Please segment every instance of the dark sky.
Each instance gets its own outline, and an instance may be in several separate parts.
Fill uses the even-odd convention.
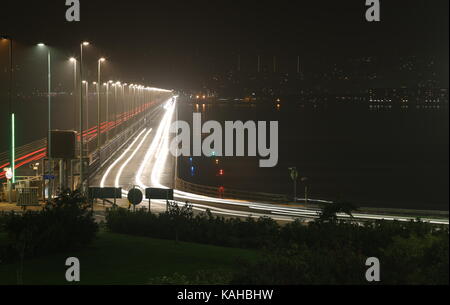
[[[75,55],[80,40],[89,40],[97,53],[108,57],[125,79],[148,80],[163,87],[175,87],[189,80],[194,80],[205,67],[227,65],[239,54],[276,54],[280,56],[291,56],[299,54],[307,58],[360,55],[377,55],[390,56],[423,54],[448,58],[448,0],[381,0],[381,23],[369,23],[365,21],[365,0],[307,1],[264,1],[242,0],[216,1],[178,0],[174,1],[130,0],[81,0],[81,22],[65,22],[65,0],[16,1],[6,0],[2,2],[0,32],[8,34],[24,45],[41,41]]]

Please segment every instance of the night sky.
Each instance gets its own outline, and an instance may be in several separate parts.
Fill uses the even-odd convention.
[[[298,54],[305,58],[340,57],[359,55],[397,56],[426,54],[448,59],[448,0],[418,1],[395,0],[391,1],[381,0],[381,22],[365,22],[365,0],[324,1],[148,1],[129,0],[125,1],[81,0],[81,22],[65,22],[65,0],[36,1],[3,1],[0,23],[0,32],[7,34],[24,44],[34,44],[40,40],[76,56],[80,40],[89,40],[98,53],[108,57],[124,79],[149,81],[159,86],[172,88],[193,84],[205,67],[228,69],[237,54],[257,55],[266,54],[281,56],[294,56]]]

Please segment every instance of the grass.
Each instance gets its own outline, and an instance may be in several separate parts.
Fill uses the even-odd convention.
[[[198,244],[155,239],[103,232],[100,232],[95,242],[89,247],[79,251],[68,253],[61,253],[24,261],[23,284],[30,285],[57,285],[68,284],[65,279],[66,266],[64,261],[69,257],[77,257],[80,261],[81,285],[114,285],[145,284],[152,278],[176,273],[188,276],[193,275],[199,270],[217,270],[232,271],[236,266],[235,262],[238,257],[249,259],[257,259],[260,254],[255,251]],[[0,265],[0,285],[16,285],[16,273],[19,263]]]

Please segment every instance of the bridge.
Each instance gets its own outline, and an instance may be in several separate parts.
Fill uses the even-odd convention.
[[[158,94],[155,99],[145,103],[135,109],[118,114],[115,120],[102,122],[100,128],[96,126],[83,130],[83,135],[86,140],[84,147],[86,158],[86,182],[89,186],[110,187],[122,187],[122,198],[126,198],[130,188],[137,187],[143,190],[149,187],[166,188],[174,189],[174,200],[180,205],[190,202],[196,212],[210,211],[214,214],[229,217],[269,217],[280,222],[289,222],[298,219],[309,221],[316,219],[319,211],[318,204],[326,201],[312,198],[307,201],[311,204],[300,203],[294,204],[282,195],[259,193],[227,189],[221,192],[217,187],[198,185],[180,179],[177,175],[177,159],[170,154],[169,149],[170,134],[169,129],[177,111],[178,97],[173,95],[173,91],[158,90]],[[75,158],[66,168],[60,163],[55,163],[54,171],[59,179],[49,180],[40,180],[40,191],[42,200],[50,183],[54,183],[54,189],[66,187],[80,188],[79,163]],[[16,169],[26,168],[30,164],[39,163],[44,165],[47,155],[45,138],[16,148]],[[371,211],[362,211],[353,214],[355,220],[360,221],[379,219],[405,221],[416,220],[416,215],[404,211],[400,213],[378,210]],[[448,225],[448,217],[435,215],[420,218],[431,223]],[[152,211],[165,211],[166,201],[152,200],[151,205]],[[17,176],[16,188],[31,180],[43,177],[39,176],[32,178]],[[2,153],[0,157],[2,168],[9,166],[6,153]],[[120,199],[119,204],[123,206],[129,205],[125,199]],[[101,137],[101,147],[97,148],[97,136]],[[142,207],[149,208],[150,202],[142,202]],[[0,175],[4,182],[6,173],[2,171]],[[342,218],[349,218],[347,214],[338,214]],[[8,189],[4,183],[4,190]],[[106,137],[106,132],[111,135]],[[77,142],[81,137],[77,136]]]

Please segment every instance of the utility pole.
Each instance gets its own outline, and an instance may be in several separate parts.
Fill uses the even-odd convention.
[[[101,136],[100,119],[101,121],[100,114],[100,96],[101,76],[101,63],[105,61],[105,58],[100,58],[98,61],[98,70],[97,93],[97,151],[99,154],[101,143]]]
[[[50,49],[48,48],[47,60],[48,62],[48,153],[49,171],[49,175],[53,177],[53,171],[52,152],[51,147],[52,143],[51,138],[51,58]],[[48,194],[49,199],[52,199],[53,191],[53,187],[54,179],[52,179],[49,183],[49,196]]]
[[[83,93],[83,88],[82,84],[83,76],[83,46],[86,46],[90,44],[87,42],[82,42],[80,45],[80,83],[80,136],[80,188],[83,193],[85,189],[83,185],[84,176],[83,165],[84,161],[83,159],[84,151],[83,153],[84,149],[83,132],[83,97],[82,99]]]
[[[290,173],[291,179],[293,180],[294,192],[294,203],[298,202],[297,201],[297,184],[298,172],[296,168],[297,167],[291,167],[287,169],[291,172]]]
[[[10,141],[11,144],[9,157],[10,163],[11,179],[8,179],[8,199],[9,203],[12,203],[12,186],[15,182],[15,134],[14,136],[15,128],[15,115],[13,109],[12,97],[13,95],[13,85],[12,87],[13,79],[13,41],[11,37],[5,36],[1,36],[0,38],[4,39],[9,41],[9,84],[8,91],[9,107],[10,133],[11,137]]]
[[[305,204],[309,203],[308,202],[308,185],[307,183],[308,179],[307,177],[303,177],[302,176],[301,181],[304,182],[305,186]]]

